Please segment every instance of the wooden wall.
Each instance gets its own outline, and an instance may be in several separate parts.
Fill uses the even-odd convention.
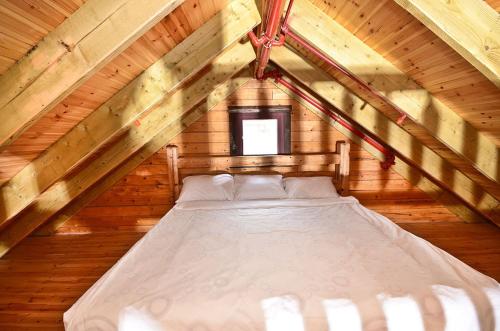
[[[172,143],[178,145],[180,154],[229,154],[228,105],[292,105],[292,153],[335,151],[335,140],[346,140],[346,137],[270,83],[254,81],[248,83],[206,115],[175,138]],[[158,221],[171,207],[173,203],[170,198],[165,149],[162,149],[77,214],[57,231],[62,232],[99,232],[114,229],[140,231],[146,231]],[[351,151],[351,193],[366,206],[380,212],[398,223],[437,221],[459,221],[461,220],[392,170],[384,171],[377,160],[352,142]]]

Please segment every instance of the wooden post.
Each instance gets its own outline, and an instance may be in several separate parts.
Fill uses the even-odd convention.
[[[179,196],[179,183],[178,160],[178,147],[174,145],[169,145],[166,147],[167,155],[167,162],[169,182],[170,187],[173,200],[175,202]]]
[[[337,170],[336,168],[336,173],[337,181],[339,189],[339,194],[342,196],[347,196],[349,193],[349,175],[350,161],[349,157],[350,149],[350,143],[343,141],[336,141],[336,152],[340,154],[340,160],[339,165]]]
[[[173,177],[173,181],[172,186],[173,184],[172,192],[173,190],[175,200],[174,201],[179,197],[180,190],[178,189],[180,188],[179,183],[178,159],[178,147],[176,146],[172,146],[172,165]]]

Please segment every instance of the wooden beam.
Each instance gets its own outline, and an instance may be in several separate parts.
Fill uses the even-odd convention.
[[[183,82],[187,80],[213,60],[216,55],[237,41],[257,24],[259,19],[257,10],[251,0],[241,0],[233,2],[206,23],[180,44],[150,67],[128,85],[77,125],[64,136],[46,150],[41,156],[34,160],[0,188],[0,195],[4,208],[0,212],[0,227],[11,219],[32,202],[38,195],[84,160],[106,142],[122,132],[129,129],[139,117],[160,102],[171,93]]]
[[[34,47],[15,65],[9,68],[4,74],[0,76],[0,110],[11,101],[42,74],[47,69],[65,55],[95,29],[127,2],[129,0],[89,0],[51,32],[47,35]]]
[[[495,223],[500,224],[499,201],[494,198],[466,176],[433,151],[389,119],[385,115],[332,79],[325,72],[314,65],[305,61],[302,57],[286,47],[272,49],[272,60],[296,79],[302,82],[312,90],[336,108],[343,114],[352,119],[369,132],[377,136],[384,142],[391,147],[408,162],[422,170],[447,189],[453,192],[471,207]]]
[[[249,156],[229,156],[225,155],[207,156],[197,156],[181,157],[178,162],[178,168],[204,168],[208,171],[228,171],[232,168],[251,167],[263,167],[275,165],[282,167],[292,166],[313,165],[328,165],[340,162],[340,154],[328,153],[323,154],[314,154],[275,155]]]
[[[204,104],[184,115],[161,134],[157,135],[138,152],[132,156],[98,182],[72,201],[57,213],[50,218],[45,225],[41,226],[34,234],[41,236],[54,234],[57,229],[84,207],[109,189],[117,182],[128,174],[163,147],[170,142],[170,135],[165,132],[172,130],[179,133],[201,118],[210,110]],[[245,84],[253,77],[248,67],[228,82],[225,94],[229,95],[234,89],[234,91]]]
[[[496,185],[500,180],[500,150],[492,141],[410,78],[395,66],[323,12],[306,0],[296,0],[292,11],[290,28],[297,34],[319,49],[331,59],[340,64],[352,73],[370,83],[373,87],[387,95],[390,100],[410,115],[413,121],[425,129],[428,134],[439,141],[453,153],[470,163],[476,169]],[[408,130],[411,134],[416,131]]]
[[[437,185],[428,178],[426,174],[419,169],[409,164],[402,159],[396,156],[395,163],[393,167],[394,170],[413,185],[444,205],[448,210],[463,220],[468,223],[473,223],[486,222],[485,218],[474,210],[469,207],[451,193]],[[337,122],[322,112],[313,107],[304,100],[282,85],[273,82],[276,87],[300,103],[309,110],[328,123],[344,135],[359,145],[373,156],[381,161],[385,160],[384,155],[378,150],[345,128]]]
[[[46,40],[25,59],[21,60],[20,67],[10,70],[2,80],[0,85],[12,84],[13,92],[9,91],[8,95],[13,97],[0,110],[0,117],[2,121],[0,128],[0,146],[9,144],[39,118],[83,83],[88,78],[179,5],[184,0],[157,0],[145,1],[139,0],[117,1],[124,2],[120,5],[109,5],[110,1],[103,1],[108,15],[102,16],[98,14],[101,20],[97,20],[91,16],[100,11],[100,0],[92,0],[88,6],[82,6],[75,14],[74,18],[62,25],[61,29],[56,29],[53,36],[51,32]],[[88,19],[93,23],[89,26],[84,22]],[[72,28],[76,30],[74,39],[71,32]],[[78,28],[79,24],[83,24],[85,28]],[[32,70],[34,74],[24,74]],[[41,64],[37,61],[46,59]],[[59,39],[66,36],[69,39]],[[85,36],[82,31],[86,32]]]
[[[7,251],[81,194],[104,177],[123,162],[153,141],[168,142],[185,128],[181,120],[189,110],[198,105],[196,111],[200,116],[223,100],[241,85],[242,81],[233,81],[229,79],[256,58],[250,42],[236,44],[214,60],[210,66],[208,71],[187,86],[181,88],[159,105],[143,118],[140,125],[132,128],[100,155],[82,167],[80,171],[57,182],[37,198],[33,204],[0,233],[0,257],[4,255]],[[162,146],[154,145],[153,153]]]
[[[500,48],[500,15],[484,1],[476,0],[395,0],[395,2],[408,11],[444,41],[483,74],[498,87],[500,87],[500,57],[498,53]]]

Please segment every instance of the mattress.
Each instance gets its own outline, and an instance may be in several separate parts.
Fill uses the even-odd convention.
[[[500,286],[495,280],[480,273],[428,242],[405,231],[384,217],[364,207],[353,197],[331,199],[195,202],[182,203],[173,208],[64,314],[64,324],[67,331],[142,330],[150,331],[263,330],[271,331],[358,330],[444,330],[449,331],[500,330]]]

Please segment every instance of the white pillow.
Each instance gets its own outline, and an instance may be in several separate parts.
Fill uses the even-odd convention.
[[[191,176],[184,178],[183,185],[178,202],[209,200],[232,200],[234,196],[234,178],[229,174],[214,175],[216,176],[208,175],[203,175]]]
[[[328,198],[334,198],[339,197],[334,185],[333,185],[331,177],[289,177],[284,179],[285,190],[289,199]]]
[[[235,175],[235,200],[245,200],[268,199],[284,199],[288,197],[283,187],[282,175]]]

